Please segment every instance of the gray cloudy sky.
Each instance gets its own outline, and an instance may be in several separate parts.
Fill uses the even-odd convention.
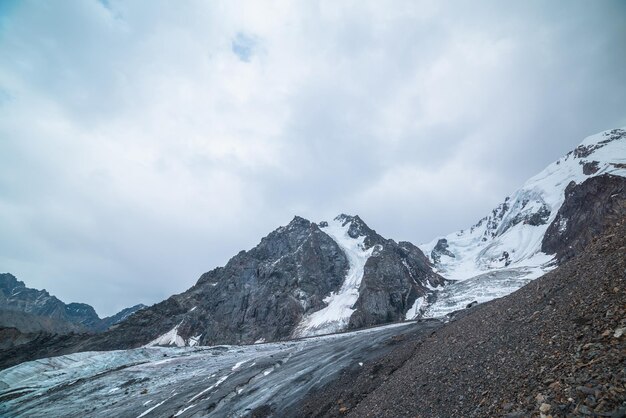
[[[531,176],[594,132],[626,125],[626,1],[335,1],[149,1],[85,0],[52,2],[0,0],[0,271],[10,271],[32,287],[45,288],[65,301],[84,301],[104,316],[138,302],[153,303],[191,286],[200,274],[226,262],[237,251],[253,247],[262,237],[297,214],[318,222],[342,212],[360,214],[369,225],[387,237],[419,243],[472,224]]]

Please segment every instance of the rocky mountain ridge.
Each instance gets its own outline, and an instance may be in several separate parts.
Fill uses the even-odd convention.
[[[26,287],[25,283],[19,280],[10,273],[1,273],[0,278],[0,327],[13,327],[22,332],[37,332],[42,331],[56,333],[81,332],[101,332],[125,319],[133,313],[146,307],[141,304],[125,309],[115,315],[101,319],[92,306],[82,303],[72,303],[66,304],[46,291]]]
[[[487,217],[468,230],[435,239],[421,249],[408,242],[395,242],[379,235],[357,216],[340,215],[331,221],[315,223],[297,216],[292,221],[270,233],[254,248],[238,253],[226,265],[207,272],[188,290],[140,311],[100,335],[59,337],[49,344],[41,339],[39,347],[23,347],[27,358],[89,350],[108,350],[150,346],[186,346],[228,344],[250,344],[318,335],[423,317],[440,317],[469,306],[505,296],[579,253],[590,241],[626,213],[625,184],[626,130],[616,129],[587,138],[583,144],[530,180]],[[455,278],[464,280],[451,281],[436,272]]]
[[[403,320],[417,301],[447,283],[445,279],[432,271],[429,261],[417,247],[407,242],[396,242],[382,237],[369,227],[357,216],[340,215],[333,220],[317,224],[296,216],[288,225],[278,228],[267,236],[253,249],[240,252],[225,265],[203,274],[192,288],[140,312],[106,334],[105,347],[127,348],[140,345],[183,346],[223,344],[242,344],[318,335]]]

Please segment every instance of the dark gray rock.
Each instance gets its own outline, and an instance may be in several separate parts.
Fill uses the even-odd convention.
[[[357,328],[402,320],[417,298],[428,295],[433,287],[444,286],[447,282],[444,278],[434,272],[426,256],[415,246],[408,242],[396,243],[392,240],[385,240],[372,230],[368,237],[371,244],[380,245],[381,249],[373,254],[366,263],[360,290],[360,295],[355,305],[356,311],[350,319],[349,328]]]
[[[99,318],[91,306],[82,304],[73,304],[67,305],[46,291],[29,288],[22,281],[18,281],[14,276],[8,273],[2,273],[0,277],[0,311],[2,311],[0,326],[16,327],[26,331],[53,330],[57,332],[88,331],[93,324],[97,322]],[[24,314],[24,318],[19,317]]]
[[[110,326],[121,321],[137,310],[146,306],[138,305],[126,309],[111,317],[100,319],[93,307],[83,303],[72,303],[66,304],[46,291],[26,287],[25,283],[17,280],[13,275],[4,272],[0,277],[0,327],[13,327],[24,333],[48,332],[61,334],[73,332],[100,332],[105,330]]]
[[[455,254],[448,250],[449,245],[447,239],[441,237],[431,252],[431,258],[435,264],[439,263],[442,255],[445,255],[452,258],[455,258]]]
[[[595,237],[599,235],[608,227],[623,219],[626,212],[626,178],[609,175],[602,175],[587,179],[582,184],[570,183],[565,191],[565,199],[554,220],[548,228],[542,242],[542,251],[551,254],[556,254],[559,263],[563,263],[583,250],[591,241]]]
[[[596,173],[599,169],[599,162],[597,161],[588,161],[582,162],[581,160],[581,164],[583,165],[583,173],[586,175],[591,175]]]

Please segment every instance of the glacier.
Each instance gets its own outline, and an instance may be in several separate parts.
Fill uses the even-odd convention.
[[[356,368],[371,360],[376,352],[385,352],[389,339],[404,332],[420,332],[429,333],[442,322],[436,321],[406,322],[339,334],[311,337],[298,340],[242,346],[182,347],[144,347],[135,349],[103,352],[85,352],[27,362],[0,372],[0,416],[23,417],[95,417],[196,416],[237,417],[249,415],[254,410],[271,404],[275,416],[297,416],[297,405],[309,392],[327,384],[342,370],[352,367]]]

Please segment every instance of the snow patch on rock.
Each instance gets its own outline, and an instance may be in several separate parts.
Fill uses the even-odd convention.
[[[152,341],[145,345],[145,347],[160,346],[173,346],[182,347],[193,344],[187,344],[185,340],[178,333],[178,329],[182,322],[166,333],[158,337]],[[193,345],[197,344],[197,340],[195,340]]]
[[[338,292],[333,292],[323,300],[328,305],[320,310],[305,316],[294,331],[294,336],[299,337],[327,334],[345,330],[354,311],[353,306],[359,298],[359,288],[363,277],[365,264],[374,251],[374,247],[366,249],[364,243],[366,236],[352,238],[348,233],[350,226],[350,221],[343,221],[343,217],[337,217],[331,222],[319,228],[332,238],[344,252],[349,262],[349,269],[342,285]]]
[[[426,296],[422,296],[417,298],[410,309],[407,312],[405,316],[406,321],[407,320],[411,320],[415,318],[420,314],[422,309],[426,304]]]

